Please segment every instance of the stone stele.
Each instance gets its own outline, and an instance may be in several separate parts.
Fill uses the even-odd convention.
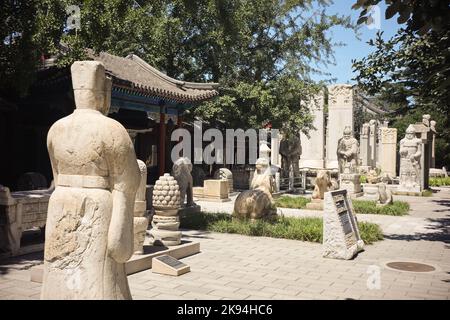
[[[137,160],[140,171],[141,177],[140,184],[138,189],[136,195],[134,210],[134,220],[133,218],[134,226],[134,254],[143,254],[143,247],[147,228],[149,223],[149,219],[147,213],[146,206],[147,208],[146,197],[147,168],[145,163],[141,160]]]
[[[353,258],[356,254],[364,248],[364,243],[360,236],[356,218],[353,213],[352,203],[347,194],[347,190],[338,190],[325,193],[324,205],[323,238],[323,257],[348,260]]]
[[[72,79],[76,108],[72,114],[56,122],[48,131],[47,144],[56,188],[49,201],[47,220],[46,224],[43,285],[41,295],[41,299],[132,299],[125,271],[125,263],[133,255],[133,212],[136,192],[140,181],[140,174],[134,148],[127,132],[121,124],[106,116],[110,105],[111,80],[106,78],[104,66],[100,62],[88,61],[77,61],[71,66]]]

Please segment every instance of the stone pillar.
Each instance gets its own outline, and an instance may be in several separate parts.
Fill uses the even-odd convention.
[[[369,138],[368,142],[369,152],[369,158],[368,165],[373,168],[377,168],[377,142],[378,128],[376,120],[371,120],[369,123]]]
[[[369,140],[368,142],[369,136],[369,132],[370,128],[369,127],[369,123],[364,123],[361,129],[360,136],[360,162],[363,167],[368,167],[369,165]]]
[[[134,224],[134,254],[143,254],[143,248],[146,232],[148,226],[149,220],[146,209],[146,192],[147,172],[147,168],[144,162],[140,160],[137,160],[141,175],[140,184],[136,194],[134,209],[134,216],[133,220]]]
[[[430,168],[436,168],[435,149],[435,143],[437,131],[436,130],[436,121],[432,121],[430,122],[430,126],[432,133],[432,138],[431,157],[431,161]]]
[[[397,147],[397,128],[388,128],[382,127],[380,133],[380,154],[382,155],[380,159],[380,168],[382,173],[387,173],[391,178],[396,176],[397,151],[396,153]]]
[[[333,85],[328,87],[329,95],[329,109],[327,129],[326,162],[326,168],[331,169],[338,169],[338,162],[336,150],[337,150],[338,142],[345,127],[350,127],[353,131],[353,97],[354,93],[352,85],[342,84],[340,85]]]
[[[300,136],[302,148],[302,153],[299,166],[302,168],[324,169],[324,146],[325,142],[324,127],[324,92],[319,93],[308,103],[308,107],[314,118],[313,121],[313,125],[315,129],[310,130],[309,133],[310,137],[300,132]]]

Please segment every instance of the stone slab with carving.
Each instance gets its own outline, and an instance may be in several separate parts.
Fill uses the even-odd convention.
[[[48,131],[47,144],[54,177],[55,189],[50,198],[46,226],[43,281],[41,299],[132,299],[125,271],[125,263],[133,255],[133,212],[136,194],[140,180],[140,173],[132,142],[125,128],[118,122],[106,116],[110,106],[111,80],[106,78],[104,65],[95,61],[78,61],[73,64],[71,69],[76,109],[72,114],[57,121]]]
[[[353,213],[353,209],[351,201],[346,190],[329,191],[325,194],[324,205],[323,230],[323,257],[348,260],[353,258],[358,252],[362,251],[364,247],[364,243],[360,236],[359,230],[356,217]]]

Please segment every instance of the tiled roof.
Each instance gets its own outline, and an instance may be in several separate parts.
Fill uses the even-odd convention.
[[[139,57],[132,54],[124,58],[102,52],[98,54],[94,54],[92,50],[88,50],[88,56],[92,59],[103,63],[107,71],[116,81],[112,81],[118,85],[123,84],[128,88],[139,92],[151,94],[151,95],[174,100],[181,103],[198,102],[212,98],[219,94],[216,90],[218,83],[197,83],[181,81],[172,78],[164,74],[151,66]]]

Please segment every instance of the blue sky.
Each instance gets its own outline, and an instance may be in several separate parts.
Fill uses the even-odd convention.
[[[318,66],[322,71],[331,73],[332,78],[337,78],[336,83],[348,83],[352,84],[356,82],[351,80],[355,76],[352,72],[351,63],[351,59],[358,59],[368,55],[374,49],[367,44],[368,39],[374,39],[378,30],[376,28],[370,29],[364,25],[359,29],[359,41],[357,38],[354,31],[345,29],[340,27],[333,28],[330,34],[335,42],[342,42],[347,45],[343,47],[335,47],[335,55],[336,65]],[[351,15],[353,21],[357,21],[360,11],[351,9],[351,7],[357,0],[335,0],[333,5],[329,6],[326,10],[329,14]],[[395,16],[387,21],[384,17],[386,6],[383,0],[379,5],[380,11],[380,25],[381,29],[384,33],[383,38],[388,39],[392,37],[400,27],[397,23]],[[311,77],[315,80],[329,80],[329,76],[315,75]]]

